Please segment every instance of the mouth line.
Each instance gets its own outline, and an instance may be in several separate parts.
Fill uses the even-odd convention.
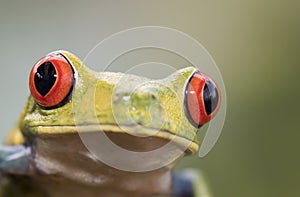
[[[163,138],[167,140],[172,141],[182,146],[182,147],[186,147],[189,152],[194,153],[198,151],[199,145],[195,142],[188,139],[183,136],[176,135],[176,133],[173,133],[167,130],[161,130],[143,126],[141,125],[120,125],[107,124],[103,125],[95,124],[81,124],[79,125],[39,125],[29,126],[30,130],[31,130],[38,135],[51,135],[51,134],[55,135],[73,133],[78,133],[101,132],[110,132],[124,134],[128,134],[137,137],[154,137]]]

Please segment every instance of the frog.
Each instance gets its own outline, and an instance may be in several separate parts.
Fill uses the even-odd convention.
[[[48,54],[35,63],[29,75],[29,86],[30,94],[17,124],[9,133],[6,141],[0,148],[0,197],[16,197],[23,196],[37,197],[44,196],[48,197],[107,196],[123,196],[210,197],[211,195],[201,173],[192,169],[176,172],[172,169],[182,157],[192,155],[199,150],[199,142],[197,134],[201,127],[212,119],[216,114],[220,106],[220,91],[216,83],[208,76],[200,72],[195,66],[190,66],[177,70],[163,79],[153,79],[128,73],[104,71],[97,72],[84,65],[83,61],[70,52],[63,50],[58,50]],[[144,158],[129,165],[130,170],[121,167],[119,168],[100,158],[102,154],[114,161],[113,152],[103,146],[102,137],[121,149],[130,150],[129,153],[144,153],[154,151],[168,146],[168,151],[176,152],[176,156],[163,151],[157,151],[150,159]],[[93,144],[92,149],[85,143]]]

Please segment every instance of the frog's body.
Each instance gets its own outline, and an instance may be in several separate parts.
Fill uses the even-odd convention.
[[[50,54],[38,62],[31,71],[30,82],[31,94],[20,118],[19,125],[11,131],[6,145],[0,149],[0,168],[2,175],[0,180],[2,196],[47,196],[51,197],[104,196],[150,196],[154,195],[177,196],[200,196],[199,191],[195,191],[195,182],[186,174],[174,174],[170,171],[179,157],[174,157],[172,161],[169,154],[153,154],[150,162],[140,162],[136,164],[141,169],[152,169],[141,172],[132,172],[112,167],[102,162],[89,148],[86,143],[86,139],[97,148],[99,132],[105,133],[108,139],[124,149],[139,153],[152,151],[168,145],[169,149],[177,153],[190,154],[198,151],[197,127],[206,122],[216,113],[219,103],[219,98],[213,108],[213,112],[203,118],[200,106],[198,112],[201,116],[198,120],[189,104],[186,93],[188,84],[196,70],[192,67],[180,70],[163,80],[155,81],[136,76],[110,72],[96,73],[85,67],[79,59],[67,51],[59,51]],[[53,72],[53,64],[56,71],[55,76],[55,83],[45,84],[45,79],[36,77],[41,74],[48,80],[50,71]],[[151,168],[169,159],[170,161],[167,165]],[[201,189],[203,196],[208,196],[205,189]],[[127,83],[120,86],[119,82],[123,80]],[[188,108],[182,105],[188,101]],[[192,113],[191,117],[187,117],[187,113]],[[205,184],[201,182],[197,187]],[[39,70],[41,66],[43,71]]]

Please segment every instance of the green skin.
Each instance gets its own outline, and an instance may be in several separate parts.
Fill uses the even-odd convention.
[[[120,73],[102,72],[98,73],[90,70],[74,55],[66,51],[56,51],[62,54],[70,63],[75,71],[76,81],[71,99],[62,106],[51,109],[44,109],[37,104],[32,96],[29,96],[27,103],[21,115],[18,127],[12,130],[6,146],[0,148],[0,169],[2,173],[0,183],[2,187],[0,196],[49,196],[53,197],[99,196],[182,196],[209,197],[204,181],[200,181],[202,177],[190,172],[174,173],[170,170],[180,157],[175,159],[172,163],[155,170],[144,172],[129,172],[116,169],[104,164],[89,151],[81,139],[84,137],[92,140],[96,138],[98,132],[104,132],[115,143],[121,147],[138,152],[154,150],[172,141],[172,149],[187,155],[197,152],[199,145],[196,134],[198,129],[193,126],[185,115],[184,106],[184,89],[189,78],[196,70],[193,66],[178,71],[163,80],[151,80],[146,78]],[[167,159],[166,153],[155,157],[158,162]],[[150,164],[146,164],[138,164],[148,168]]]

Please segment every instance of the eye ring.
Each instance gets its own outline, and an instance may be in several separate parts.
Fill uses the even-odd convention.
[[[220,106],[220,91],[218,87],[212,79],[206,75],[197,71],[195,71],[188,80],[185,88],[184,95],[184,105],[185,113],[188,119],[193,126],[198,128],[205,124],[213,118],[217,112]]]
[[[52,53],[39,60],[33,67],[30,73],[29,82],[29,87],[31,94],[39,106],[46,109],[51,109],[59,107],[63,105],[68,102],[72,94],[75,81],[74,70],[72,66],[65,56],[60,53]]]

